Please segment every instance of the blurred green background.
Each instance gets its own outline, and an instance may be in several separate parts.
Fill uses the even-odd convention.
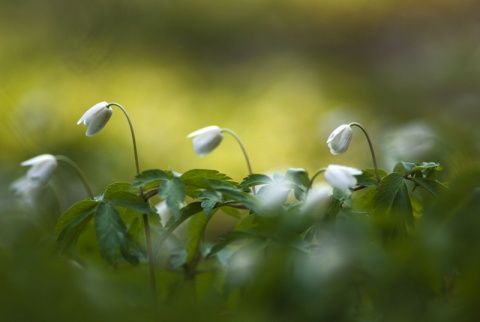
[[[452,0],[437,1],[323,0],[273,1],[269,0],[221,1],[204,0],[68,1],[2,0],[0,4],[0,77],[1,195],[0,206],[3,244],[8,246],[17,239],[6,233],[21,208],[13,199],[8,185],[25,172],[20,162],[42,153],[63,154],[75,160],[90,179],[97,194],[110,182],[131,180],[135,173],[130,135],[125,117],[116,109],[107,127],[95,137],[85,137],[86,128],[75,124],[86,110],[99,101],[119,102],[128,110],[136,130],[141,168],[173,169],[181,173],[192,168],[213,168],[240,180],[247,174],[244,159],[235,141],[227,136],[221,146],[210,155],[200,158],[193,153],[187,134],[203,126],[214,125],[231,128],[242,138],[250,155],[254,172],[269,173],[291,167],[302,167],[312,172],[332,162],[362,168],[371,167],[367,143],[359,132],[346,155],[331,156],[325,142],[330,132],[340,124],[355,121],[366,126],[377,149],[380,166],[390,171],[396,160],[435,161],[445,164],[446,180],[468,163],[476,163],[480,153],[480,91],[480,2]],[[55,184],[66,193],[59,207],[63,209],[84,196],[79,181],[66,169],[59,169]]]
[[[414,150],[422,143],[441,152],[426,158],[449,154],[477,157],[479,149],[479,133],[475,128],[480,115],[478,84],[480,76],[479,5],[476,1],[371,1],[362,0],[328,1],[192,1],[23,1],[1,1],[0,14],[0,85],[2,182],[6,185],[25,170],[18,167],[19,162],[41,153],[65,154],[78,162],[99,190],[112,181],[132,179],[134,171],[130,137],[126,120],[117,111],[106,129],[93,138],[84,137],[85,127],[75,123],[88,108],[102,100],[118,102],[127,108],[136,129],[142,169],[171,167],[180,172],[197,167],[216,168],[240,180],[246,173],[243,157],[235,142],[228,137],[212,155],[200,158],[193,153],[187,134],[201,127],[214,124],[233,129],[243,140],[250,154],[255,172],[267,172],[288,167],[303,167],[312,172],[330,162],[343,163],[362,168],[370,166],[366,141],[358,134],[346,156],[330,157],[325,141],[331,131],[341,123],[356,121],[364,124],[371,133],[382,167],[391,168],[390,154],[380,149],[391,143],[389,136],[398,127],[411,127],[421,134],[430,133],[438,139],[419,142],[412,141],[407,150]],[[393,148],[395,159],[424,158]]]

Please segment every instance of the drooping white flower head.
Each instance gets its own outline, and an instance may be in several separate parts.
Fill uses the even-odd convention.
[[[324,174],[325,179],[332,187],[342,191],[343,195],[350,196],[352,192],[351,189],[357,184],[357,180],[354,175],[358,175],[362,174],[362,171],[354,168],[338,165],[333,164],[328,166]]]
[[[26,177],[28,180],[30,185],[35,186],[43,186],[47,184],[55,170],[57,166],[57,161],[54,155],[48,154],[42,154],[21,163],[22,166],[31,166],[27,173]]]
[[[321,186],[316,187],[309,190],[302,207],[302,214],[307,215],[307,214],[316,217],[323,215],[327,209],[330,203],[333,194],[332,187],[323,183]]]
[[[194,152],[200,156],[206,155],[215,149],[221,142],[224,136],[222,132],[220,127],[216,126],[208,126],[193,132],[188,135],[187,138],[193,138],[193,146]]]
[[[86,136],[92,136],[99,132],[106,125],[114,111],[109,107],[109,103],[104,101],[96,104],[88,110],[84,114],[77,123],[77,125],[81,123],[85,124],[87,127]]]
[[[39,198],[44,188],[44,187],[36,184],[30,180],[25,176],[20,178],[15,181],[10,185],[9,189],[15,193],[15,195],[19,196],[29,204],[34,205]]]
[[[353,135],[353,130],[349,124],[343,124],[336,128],[330,135],[326,143],[329,147],[331,153],[335,155],[344,153],[347,150]]]
[[[270,209],[278,207],[284,204],[285,200],[286,201],[291,190],[288,185],[282,182],[273,182],[273,183],[263,186],[259,190],[258,196],[262,204],[266,209]]]

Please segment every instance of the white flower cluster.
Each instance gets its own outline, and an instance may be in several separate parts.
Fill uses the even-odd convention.
[[[18,195],[24,197],[27,202],[34,203],[36,197],[42,189],[46,186],[57,167],[57,161],[56,157],[50,154],[42,154],[21,163],[22,166],[28,166],[32,167],[27,172],[27,174],[14,182],[10,188]]]

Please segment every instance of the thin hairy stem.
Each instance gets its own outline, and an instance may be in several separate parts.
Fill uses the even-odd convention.
[[[139,161],[138,156],[137,148],[134,130],[133,125],[129,116],[125,108],[119,104],[114,102],[108,104],[108,106],[115,106],[121,109],[124,114],[126,117],[129,125],[132,138],[134,154],[136,170],[136,174],[139,175],[140,173]]]
[[[228,133],[233,136],[240,146],[244,155],[247,165],[248,173],[251,175],[253,173],[249,157],[245,147],[239,136],[234,132],[231,130],[227,128],[222,128],[221,131],[224,132]],[[252,187],[253,194],[256,194],[256,190],[255,187]]]
[[[153,253],[149,222],[147,214],[143,214],[143,219],[147,250],[147,255],[149,264],[150,280],[150,284],[155,299],[156,297],[156,287],[155,270]],[[126,117],[129,124],[133,145],[136,173],[138,175],[140,174],[140,170],[139,161],[136,142],[134,130],[133,125],[129,116],[125,108],[119,104],[113,102],[108,104],[111,106],[116,106],[121,109]],[[139,191],[142,198],[147,202],[149,201],[144,195],[142,187]]]
[[[82,183],[85,188],[88,195],[92,200],[94,197],[92,190],[88,181],[82,170],[80,168],[74,161],[67,157],[62,155],[57,155],[55,156],[56,160],[61,161],[67,164],[68,165],[75,171]]]
[[[369,136],[366,130],[361,124],[354,122],[353,122],[348,125],[353,126],[355,126],[361,129],[365,135],[367,139],[371,153],[374,169],[377,182],[381,182],[381,178],[379,174],[376,158],[374,150],[373,145]]]
[[[311,188],[313,184],[313,183],[317,176],[326,171],[326,168],[322,168],[316,172],[312,177],[307,188],[307,190],[305,194],[307,195]]]

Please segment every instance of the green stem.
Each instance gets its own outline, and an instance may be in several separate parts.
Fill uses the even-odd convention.
[[[143,214],[143,219],[147,250],[147,256],[149,264],[150,280],[150,284],[153,294],[154,298],[156,298],[156,287],[155,270],[153,254],[152,245],[148,215]],[[136,173],[138,176],[140,173],[139,161],[136,142],[134,130],[133,125],[129,116],[125,108],[117,103],[113,102],[108,104],[108,106],[115,106],[121,109],[127,119],[130,129],[133,145]],[[142,187],[140,190],[140,196],[144,199],[146,203],[148,199],[145,198]]]
[[[248,172],[251,175],[253,173],[249,157],[245,147],[239,136],[234,132],[231,130],[227,128],[222,128],[221,131],[224,132],[228,133],[233,136],[236,141],[237,141],[241,148],[245,158],[247,164]],[[256,194],[256,190],[255,187],[252,187],[253,194]]]
[[[124,114],[126,117],[129,125],[132,138],[134,154],[136,170],[136,174],[139,175],[140,173],[139,161],[136,142],[135,135],[132,122],[125,108],[119,104],[114,102],[108,104],[108,106],[116,106],[121,109]]]
[[[61,161],[65,163],[71,167],[76,173],[80,179],[86,190],[89,197],[93,200],[94,196],[91,188],[86,177],[83,172],[80,168],[74,161],[67,157],[62,155],[57,155],[55,156],[56,160]]]
[[[374,167],[375,174],[377,182],[381,182],[381,178],[379,174],[376,158],[373,146],[370,138],[366,130],[361,124],[354,122],[353,122],[348,125],[353,126],[355,126],[361,129],[365,135],[367,139],[371,153],[372,158]]]
[[[240,146],[245,157],[249,174],[252,174],[252,169],[249,158],[248,154],[241,140],[237,134],[231,130],[227,128],[222,128],[221,131],[224,132],[231,134],[233,136]]]
[[[306,192],[305,195],[307,195],[311,188],[313,184],[313,183],[317,176],[326,171],[326,168],[322,168],[316,172],[312,177],[310,181]]]

